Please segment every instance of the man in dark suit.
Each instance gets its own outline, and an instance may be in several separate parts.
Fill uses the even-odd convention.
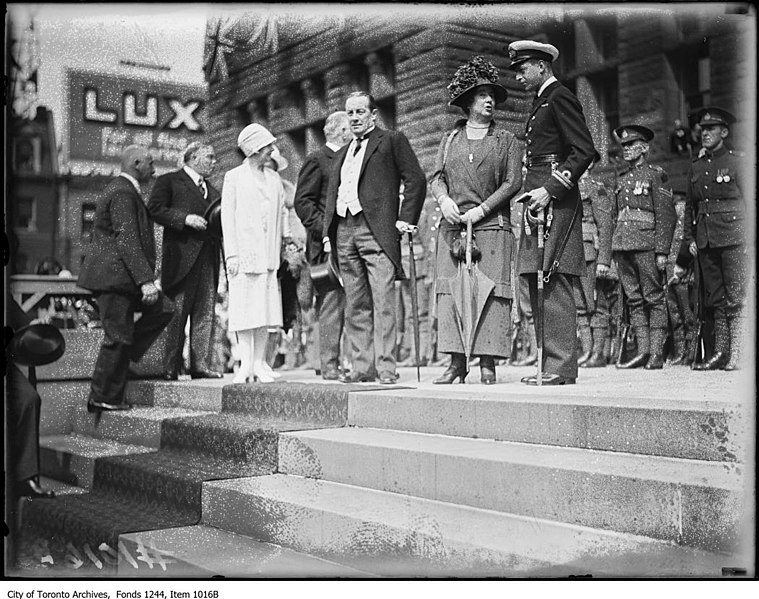
[[[586,271],[582,232],[582,210],[577,183],[596,155],[592,139],[584,118],[582,107],[576,97],[553,76],[552,65],[559,53],[553,45],[526,40],[509,44],[510,69],[516,71],[516,78],[526,89],[538,91],[526,124],[525,154],[527,173],[523,185],[530,197],[525,214],[526,223],[520,238],[517,273],[528,278],[531,303],[535,314],[541,309],[544,317],[542,385],[575,384],[578,371],[576,309],[572,282]],[[546,229],[542,265],[540,261],[537,236],[537,219],[545,215]],[[537,306],[537,270],[544,270],[544,306]],[[523,378],[523,383],[537,385],[537,376]]]
[[[325,247],[335,248],[345,288],[346,300],[346,335],[349,341],[354,371],[339,378],[346,383],[374,381],[378,372],[380,384],[393,384],[397,380],[395,356],[396,333],[394,280],[403,276],[401,265],[400,235],[411,230],[419,218],[426,193],[426,181],[417,159],[405,135],[399,132],[383,130],[376,127],[377,108],[372,96],[365,92],[354,92],[348,96],[345,107],[354,139],[337,153],[329,187],[323,230]],[[401,205],[399,194],[401,181],[404,183],[404,200]]]
[[[154,284],[154,273],[156,257],[153,225],[141,195],[140,184],[148,181],[154,174],[152,158],[145,147],[128,146],[122,154],[120,175],[108,185],[97,201],[92,242],[86,252],[78,281],[79,286],[94,292],[97,302],[104,331],[104,338],[94,369],[88,403],[88,411],[109,410],[128,410],[131,406],[124,403],[124,392],[127,380],[129,361],[138,361],[146,352],[173,316],[173,305]],[[141,318],[135,323],[134,312],[142,312]]]
[[[328,116],[325,122],[324,129],[326,145],[308,156],[299,173],[294,203],[296,213],[307,230],[308,239],[306,249],[307,258],[312,266],[324,263],[328,259],[322,241],[324,218],[329,179],[336,152],[352,138],[348,118],[345,112],[339,111]],[[340,372],[340,341],[344,325],[345,295],[343,289],[339,288],[323,293],[317,293],[315,310],[319,325],[319,336],[318,340],[321,376],[326,380],[338,380]]]
[[[177,380],[182,360],[186,321],[190,317],[190,373],[193,378],[221,378],[222,374],[211,369],[209,365],[212,353],[215,304],[219,273],[219,246],[215,238],[206,232],[207,222],[203,216],[210,204],[221,196],[205,179],[210,176],[217,162],[212,146],[193,141],[186,149],[184,155],[185,167],[157,178],[148,205],[148,210],[156,222],[164,226],[161,284],[163,291],[176,305],[176,314],[168,326],[164,358],[164,380]]]
[[[53,491],[44,489],[39,482],[39,434],[41,398],[36,389],[14,361],[9,343],[6,347],[7,378],[6,399],[6,427],[7,459],[6,480],[12,499],[18,496],[25,496],[50,498],[56,496]],[[33,322],[33,318],[21,309],[6,290],[7,324],[15,332]]]

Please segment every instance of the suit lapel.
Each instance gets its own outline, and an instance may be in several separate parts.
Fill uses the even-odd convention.
[[[194,198],[204,208],[208,205],[210,197],[210,188],[207,182],[205,187],[209,190],[208,194],[208,198],[204,198],[200,190],[191,177],[183,169],[178,172],[178,177],[182,184],[188,189],[188,193],[191,193],[190,197]]]
[[[562,83],[555,81],[546,88],[541,95],[537,96],[533,102],[530,117],[532,117],[537,110],[542,106],[546,104],[549,97]],[[528,116],[528,121],[530,120]]]

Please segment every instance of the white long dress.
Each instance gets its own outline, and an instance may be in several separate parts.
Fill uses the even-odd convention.
[[[230,331],[246,330],[261,327],[277,327],[283,324],[281,293],[277,273],[280,262],[281,241],[288,225],[282,180],[276,172],[268,168],[261,169],[247,160],[243,164],[226,173],[222,196],[222,226],[226,258],[237,256],[239,268],[237,275],[229,277],[229,315],[228,326]]]

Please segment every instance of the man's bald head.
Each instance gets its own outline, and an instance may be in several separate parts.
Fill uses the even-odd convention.
[[[153,165],[153,160],[147,148],[143,146],[131,145],[126,147],[122,153],[121,162],[121,171],[132,176],[140,182],[146,182],[152,177],[155,171]]]

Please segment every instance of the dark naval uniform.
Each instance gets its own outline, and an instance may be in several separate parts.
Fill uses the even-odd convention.
[[[537,313],[537,271],[542,268],[548,280],[544,285],[544,307],[543,372],[575,380],[578,370],[576,340],[576,310],[572,280],[587,273],[582,232],[582,210],[577,182],[593,160],[595,153],[592,139],[586,124],[581,104],[568,88],[556,81],[549,85],[535,101],[527,121],[525,159],[526,173],[524,190],[544,187],[553,198],[546,213],[553,218],[544,243],[544,260],[540,265],[537,238],[537,227],[523,227],[520,239],[517,272],[528,277],[533,313]]]
[[[611,238],[612,234],[611,201],[603,183],[586,174],[579,180],[579,190],[582,202],[582,232],[586,269],[585,274],[578,279],[579,284],[575,286],[575,301],[577,306],[578,328],[583,346],[583,355],[578,362],[583,367],[605,367],[604,346],[608,332],[610,316],[605,287],[602,280],[597,280],[596,272],[597,264],[611,265]]]
[[[686,225],[677,262],[684,267],[691,259],[688,248],[692,242],[696,243],[705,292],[706,305],[714,308],[715,354],[710,362],[714,361],[717,368],[735,369],[742,329],[741,314],[745,299],[746,279],[746,252],[745,241],[746,205],[743,192],[745,183],[741,180],[742,158],[740,154],[722,145],[712,153],[703,148],[689,171],[684,221]],[[714,108],[701,110],[701,125],[719,124],[730,125],[735,119],[725,111]]]
[[[630,313],[630,323],[635,332],[638,346],[638,354],[627,364],[651,367],[661,360],[668,321],[662,280],[663,276],[657,269],[656,255],[668,255],[674,232],[676,216],[671,189],[666,184],[667,176],[663,169],[645,161],[622,173],[617,184],[613,214],[615,225],[612,241],[612,249]]]

